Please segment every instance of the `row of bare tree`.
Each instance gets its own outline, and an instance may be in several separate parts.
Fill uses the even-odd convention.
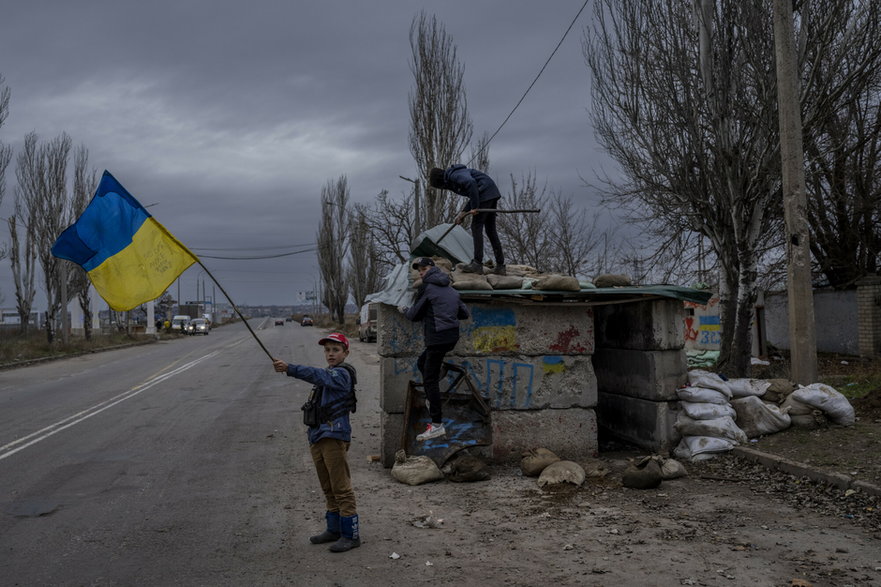
[[[89,168],[87,150],[82,146],[73,149],[71,138],[65,133],[42,142],[35,132],[27,134],[15,162],[14,211],[6,220],[10,236],[9,246],[0,251],[0,258],[8,256],[11,264],[17,311],[19,315],[22,334],[26,334],[30,325],[38,275],[42,276],[42,286],[48,301],[44,326],[48,342],[53,342],[58,314],[66,325],[67,312],[61,312],[71,297],[76,296],[83,311],[86,337],[91,338],[90,282],[83,268],[52,256],[51,247],[58,236],[85,208],[97,185],[97,171]],[[12,148],[0,142],[0,203],[4,198],[6,172],[12,157]],[[10,90],[0,75],[0,129],[8,116]],[[71,161],[73,170],[68,172]],[[62,328],[64,336],[68,328]]]

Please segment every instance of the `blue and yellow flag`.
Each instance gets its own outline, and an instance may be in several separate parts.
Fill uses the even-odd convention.
[[[177,277],[198,259],[145,210],[106,169],[95,195],[79,218],[59,236],[52,248],[52,255],[80,264],[88,274],[97,291],[115,311],[126,311],[160,296]]]

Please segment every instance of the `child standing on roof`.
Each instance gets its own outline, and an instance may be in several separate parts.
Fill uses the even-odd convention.
[[[455,224],[460,224],[468,213],[472,215],[473,260],[463,267],[461,271],[482,274],[484,249],[483,235],[485,231],[493,250],[495,261],[495,266],[492,272],[499,275],[506,275],[506,270],[503,250],[496,228],[496,210],[501,194],[495,182],[486,174],[481,171],[469,168],[461,164],[454,164],[447,169],[433,168],[429,174],[429,184],[436,189],[445,189],[467,198],[468,202],[455,219]],[[491,212],[477,212],[478,209],[491,209]]]
[[[417,435],[416,440],[423,441],[446,435],[443,422],[439,383],[442,364],[445,354],[454,348],[459,338],[459,320],[470,318],[467,307],[461,300],[458,292],[450,286],[451,280],[444,272],[437,267],[431,258],[424,257],[416,260],[412,265],[413,269],[418,270],[422,283],[417,292],[415,301],[411,308],[400,306],[399,311],[408,319],[414,321],[422,321],[424,337],[426,347],[417,360],[417,366],[422,375],[424,388],[428,401],[431,420],[424,433]]]
[[[348,414],[355,409],[354,386],[356,382],[355,368],[344,362],[349,353],[349,341],[342,333],[332,333],[321,339],[319,344],[324,346],[324,354],[328,365],[326,369],[287,363],[283,360],[273,359],[273,366],[276,372],[307,381],[314,385],[308,401],[303,407],[304,421],[308,426],[308,435],[310,450],[320,484],[326,500],[326,530],[320,534],[309,538],[312,544],[333,543],[330,547],[330,552],[344,552],[360,546],[359,521],[347,457],[347,453],[351,440],[351,427]]]

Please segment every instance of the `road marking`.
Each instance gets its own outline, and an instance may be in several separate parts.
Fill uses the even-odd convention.
[[[0,447],[0,461],[22,450],[54,435],[135,396],[164,381],[191,368],[200,363],[219,354],[221,350],[216,350],[212,352],[161,375],[156,376],[112,398],[106,400],[37,431]]]

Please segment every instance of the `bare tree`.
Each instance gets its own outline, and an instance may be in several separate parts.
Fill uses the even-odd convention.
[[[543,214],[499,214],[497,220],[498,230],[506,255],[540,271],[550,270],[549,260],[551,256],[550,243],[547,237],[548,227]],[[539,209],[546,199],[546,186],[537,189],[535,173],[530,172],[519,181],[511,176],[511,194],[508,202],[512,209]]]
[[[804,63],[802,77],[802,99],[806,131],[804,135],[806,191],[809,197],[808,213],[811,232],[811,250],[818,269],[833,287],[848,287],[865,275],[880,270],[881,256],[881,114],[881,3],[864,0],[849,2],[813,2],[801,20],[799,60]],[[821,44],[812,40],[818,33],[825,37]]]
[[[584,52],[593,75],[593,119],[601,143],[619,163],[628,179],[610,184],[611,195],[638,212],[650,232],[668,243],[675,232],[695,232],[708,238],[720,263],[723,333],[721,365],[729,365],[736,376],[748,372],[750,351],[750,321],[756,293],[759,248],[775,234],[780,198],[779,158],[770,9],[766,2],[696,1],[692,7],[679,1],[605,0],[597,4],[594,33],[584,41]]]
[[[70,219],[75,219],[84,211],[97,187],[98,183],[98,174],[96,169],[88,170],[88,151],[83,145],[74,150],[74,171],[73,188]],[[83,315],[84,338],[91,341],[92,314],[91,309],[91,282],[86,272],[81,266],[68,262],[69,285],[67,291],[74,293],[77,297]],[[62,304],[66,309],[66,300],[62,300]]]
[[[10,259],[16,298],[16,309],[19,315],[20,333],[25,336],[29,330],[31,313],[36,292],[35,288],[36,262],[37,255],[35,234],[28,228],[35,222],[33,217],[37,214],[39,210],[27,208],[17,194],[14,213],[7,220],[11,241]],[[19,227],[23,229],[19,234]]]
[[[349,218],[349,260],[347,274],[347,279],[351,287],[352,298],[359,309],[364,303],[367,295],[376,291],[380,288],[382,277],[376,245],[373,238],[368,221],[368,207],[363,204],[356,204]]]
[[[566,275],[592,277],[597,274],[600,246],[605,243],[607,245],[612,232],[604,232],[599,229],[600,214],[594,213],[589,219],[586,209],[576,209],[573,200],[557,192],[546,204],[548,224],[547,237],[550,243],[552,270]]]
[[[365,210],[366,214],[365,218],[376,247],[379,261],[378,266],[381,272],[389,270],[395,265],[408,261],[411,244],[418,234],[415,226],[411,221],[412,217],[414,194],[404,197],[400,200],[396,200],[390,197],[388,192],[384,190],[377,197],[374,205]]]
[[[349,290],[344,269],[344,262],[348,253],[348,221],[347,207],[349,198],[349,190],[346,176],[342,175],[336,181],[330,180],[321,190],[321,224],[316,238],[318,246],[318,258],[322,287],[322,301],[336,321],[342,324],[345,319],[345,307],[349,294]]]
[[[11,160],[12,154],[12,147],[4,144],[0,139],[0,204],[1,206],[5,195],[6,183],[5,184],[6,171]],[[8,115],[8,111],[10,96],[10,89],[5,84],[4,76],[0,75],[0,127],[1,129]],[[0,243],[0,260],[4,259],[8,252],[6,246]]]
[[[25,228],[32,235],[43,274],[43,284],[47,299],[47,307],[45,327],[48,343],[53,342],[55,318],[61,304],[61,280],[68,277],[60,266],[62,261],[51,254],[51,248],[60,233],[71,222],[70,202],[66,188],[66,174],[71,144],[71,138],[65,133],[41,145],[35,133],[30,133],[25,139],[23,150],[18,157],[16,173],[21,194],[30,222]]]
[[[459,63],[452,40],[435,16],[429,16],[422,12],[412,20],[410,31],[411,60],[410,65],[416,84],[408,99],[410,114],[409,147],[425,184],[422,219],[424,224],[416,227],[416,233],[452,217],[458,207],[454,197],[442,190],[437,190],[428,186],[428,174],[433,167],[443,168],[457,161],[470,141],[473,130],[467,109],[467,102],[463,80],[465,67]]]

